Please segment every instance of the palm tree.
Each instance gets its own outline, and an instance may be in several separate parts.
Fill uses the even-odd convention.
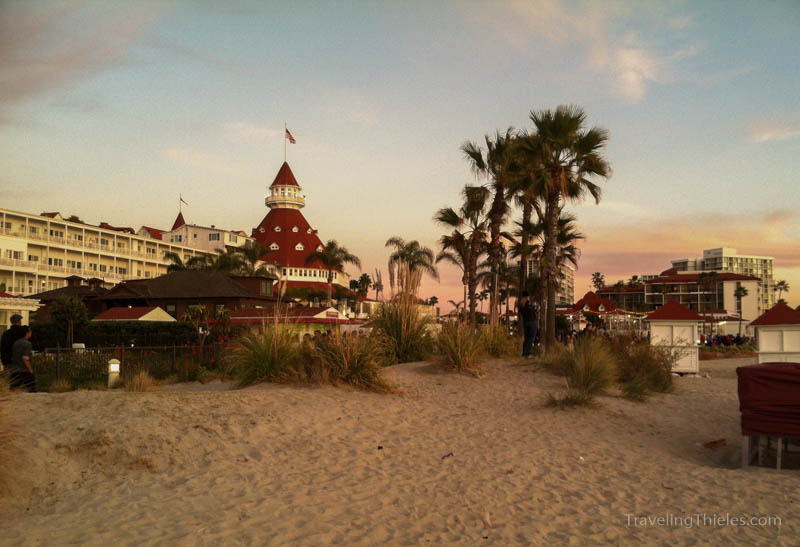
[[[592,284],[597,292],[605,286],[605,280],[604,275],[600,272],[594,272],[592,275]]]
[[[372,280],[367,272],[362,274],[356,282],[356,291],[361,297],[366,297],[369,289],[372,284]]]
[[[453,229],[451,236],[457,233],[464,237],[464,250],[465,277],[469,298],[469,305],[470,321],[474,323],[476,307],[475,291],[477,284],[476,272],[479,258],[485,251],[485,246],[488,230],[488,219],[486,215],[487,203],[487,193],[485,188],[466,185],[462,192],[464,202],[458,210],[449,207],[440,209],[434,216],[434,220],[442,225]]]
[[[390,256],[388,264],[390,283],[394,287],[394,281],[398,276],[399,268],[403,265],[407,266],[410,274],[417,271],[421,271],[438,280],[438,273],[434,264],[435,254],[431,249],[420,245],[418,241],[414,240],[407,242],[400,237],[395,236],[387,240],[385,247],[394,247],[394,250]]]
[[[487,135],[484,138],[486,149],[473,142],[467,142],[461,148],[470,164],[473,171],[478,177],[486,177],[488,181],[488,189],[493,193],[488,212],[489,228],[490,237],[488,251],[491,275],[490,308],[490,321],[493,325],[496,321],[496,305],[498,286],[498,271],[501,258],[500,232],[510,211],[507,194],[510,188],[512,173],[510,166],[512,156],[510,149],[515,136],[513,128],[509,127],[504,135],[497,131],[494,138]]]
[[[186,264],[178,253],[172,252],[165,252],[163,256],[165,261],[171,261],[167,268],[167,272],[183,271],[188,269]]]
[[[787,281],[783,280],[778,280],[774,286],[774,290],[779,292],[778,301],[782,301],[782,292],[789,292],[790,287]]]
[[[437,264],[441,262],[447,262],[459,268],[462,274],[461,280],[462,284],[464,297],[462,302],[467,302],[467,297],[468,281],[467,277],[470,260],[469,259],[469,242],[463,233],[455,229],[451,234],[441,236],[440,241],[441,251],[437,256],[435,261]]]
[[[238,248],[236,251],[242,258],[242,270],[245,275],[258,276],[268,274],[268,269],[262,265],[258,266],[259,262],[264,262],[265,257],[273,252],[268,247],[261,243],[256,241],[247,241],[244,246]]]
[[[316,262],[322,265],[327,271],[327,281],[328,285],[327,304],[329,308],[332,303],[332,290],[334,271],[343,272],[345,263],[349,263],[361,268],[361,263],[358,257],[352,254],[344,247],[340,247],[335,240],[329,240],[322,251],[315,250],[306,257],[305,263],[307,266]]]
[[[376,269],[375,273],[371,287],[375,290],[375,300],[378,301],[379,299],[379,293],[382,293],[384,286],[383,288],[382,278],[380,270]]]
[[[734,290],[734,295],[737,299],[737,303],[739,319],[739,334],[741,337],[742,317],[742,298],[748,295],[748,291],[745,287],[740,285]]]
[[[599,203],[601,189],[590,179],[607,178],[610,174],[610,165],[601,153],[608,139],[607,132],[599,127],[585,128],[586,115],[580,107],[560,105],[554,110],[531,111],[530,116],[536,131],[532,134],[524,134],[519,138],[520,145],[515,149],[520,163],[530,170],[538,190],[535,194],[543,197],[545,204],[546,236],[543,253],[544,257],[547,288],[547,306],[545,344],[547,351],[555,345],[555,306],[558,270],[557,258],[557,243],[558,217],[563,200],[576,201],[582,199],[587,192]]]

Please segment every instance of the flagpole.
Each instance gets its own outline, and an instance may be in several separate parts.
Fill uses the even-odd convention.
[[[286,162],[287,158],[287,140],[288,140],[286,135],[287,129],[287,125],[285,121],[284,127],[285,125],[284,138],[284,162]]]

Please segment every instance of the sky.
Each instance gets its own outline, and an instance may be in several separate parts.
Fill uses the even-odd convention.
[[[742,254],[774,256],[774,277],[790,282],[789,304],[800,305],[800,2],[467,1],[441,2],[198,2],[6,1],[0,8],[0,207],[27,212],[58,211],[93,223],[170,228],[182,194],[187,222],[250,231],[267,214],[263,199],[284,158],[284,122],[297,140],[288,146],[288,161],[308,199],[303,213],[324,240],[335,239],[361,258],[364,272],[386,271],[388,237],[399,236],[434,248],[444,231],[431,220],[437,208],[458,205],[464,184],[486,183],[473,175],[460,146],[509,127],[531,129],[530,111],[576,103],[585,109],[588,124],[606,128],[611,136],[604,152],[614,171],[603,187],[602,201],[570,204],[586,237],[575,281],[576,301],[590,286],[591,272],[601,271],[609,282],[668,269],[671,259],[700,257],[704,248],[735,247]],[[440,281],[425,280],[421,293],[445,303],[462,295],[459,272],[442,266]]]

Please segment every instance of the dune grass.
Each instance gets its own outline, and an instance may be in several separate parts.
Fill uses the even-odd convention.
[[[129,377],[124,379],[124,390],[130,392],[146,392],[153,388],[155,384],[154,380],[146,370],[141,370]]]
[[[619,336],[610,343],[610,347],[614,353],[618,362],[619,382],[625,397],[637,401],[644,401],[653,393],[662,393],[671,391],[673,387],[672,367],[680,357],[679,350],[675,350],[662,346],[654,346],[645,340],[636,340]]]
[[[382,377],[381,370],[392,351],[392,345],[381,333],[376,333],[369,336],[349,335],[343,335],[337,331],[326,337],[322,337],[314,343],[311,349],[311,355],[318,360],[321,366],[321,376],[334,383],[343,382],[368,391],[388,392],[393,390],[392,386]]]
[[[486,353],[490,356],[496,358],[510,357],[518,355],[521,351],[521,339],[509,336],[505,327],[498,323],[494,325],[483,325],[481,329],[481,333]]]
[[[299,344],[295,336],[286,326],[278,322],[265,322],[260,327],[242,335],[239,340],[240,346],[234,349],[229,356],[233,375],[238,386],[242,387],[263,381],[283,381],[295,378],[297,374],[297,363],[300,352]]]
[[[479,374],[480,370],[478,365],[481,359],[486,353],[485,340],[481,329],[465,322],[442,324],[442,328],[437,338],[437,348],[443,363],[447,366],[459,372],[466,372],[475,375]]]
[[[567,392],[559,397],[548,393],[546,404],[563,408],[590,404],[596,396],[612,385],[618,379],[618,371],[617,360],[608,342],[601,337],[589,336],[576,341],[572,350],[568,350],[557,348],[544,357],[543,361],[565,376]]]
[[[49,385],[47,391],[53,393],[62,393],[72,391],[74,390],[74,387],[68,379],[62,378],[54,381]]]

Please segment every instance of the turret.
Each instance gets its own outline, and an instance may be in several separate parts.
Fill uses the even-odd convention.
[[[297,182],[288,164],[284,162],[270,187],[270,194],[265,199],[265,205],[271,209],[277,208],[292,209],[302,209],[305,205],[305,198],[302,194],[302,189]]]

